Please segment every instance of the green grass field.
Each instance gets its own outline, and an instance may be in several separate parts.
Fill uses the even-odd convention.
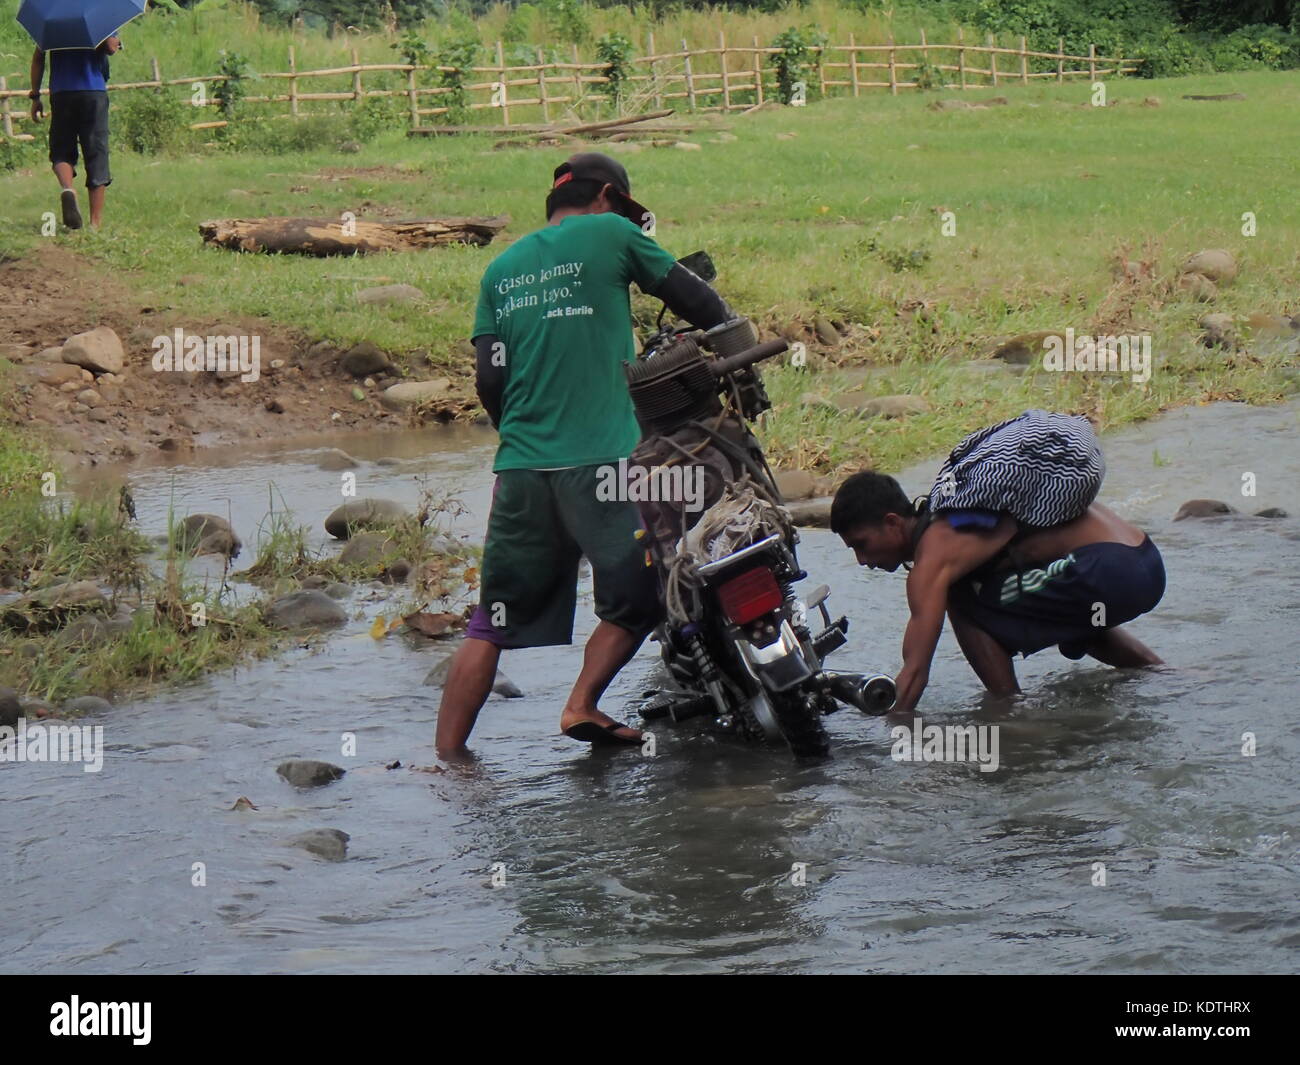
[[[926,108],[940,93],[833,100],[728,121],[736,140],[718,144],[707,131],[691,137],[703,150],[609,148],[628,164],[638,196],[658,214],[660,243],[679,254],[706,247],[719,265],[718,286],[734,306],[773,330],[825,316],[853,325],[840,350],[811,349],[808,370],[780,369],[768,375],[776,405],[767,436],[782,463],[838,470],[869,463],[888,468],[941,448],[972,428],[1036,404],[1086,411],[1106,426],[1150,415],[1167,406],[1225,396],[1266,402],[1281,396],[1280,360],[1210,352],[1197,344],[1197,319],[1206,312],[1295,311],[1300,207],[1294,188],[1300,79],[1292,73],[1250,73],[1108,84],[1110,107],[1091,107],[1087,85],[1008,87],[1009,105],[954,112]],[[247,313],[339,343],[366,338],[397,352],[422,352],[464,376],[471,370],[463,351],[480,274],[498,247],[339,260],[239,255],[202,246],[195,228],[203,218],[285,214],[387,216],[511,214],[511,238],[542,224],[541,203],[560,149],[494,149],[491,137],[409,139],[394,131],[350,156],[327,148],[304,154],[269,156],[219,153],[152,159],[118,151],[105,231],[39,237],[41,213],[55,207],[54,184],[43,167],[0,179],[6,209],[0,228],[0,252],[18,256],[44,238],[64,242],[126,279],[151,303],[198,314]],[[959,364],[986,354],[998,336],[1066,326],[1087,331],[1151,333],[1157,368],[1146,386],[1088,376],[965,374]],[[836,364],[890,367],[878,390],[926,396],[933,410],[903,421],[863,422],[798,406],[800,393],[836,391]],[[1164,286],[1188,253],[1221,246],[1239,258],[1241,274],[1210,306]],[[423,308],[364,310],[351,297],[376,274],[416,285],[431,298]],[[1115,287],[1112,271],[1115,257],[1156,260],[1155,281]],[[1215,103],[1181,100],[1188,93],[1243,92],[1246,100]],[[320,173],[330,168],[387,168],[331,181]],[[899,315],[908,300],[928,302],[922,316]],[[1242,236],[1242,215],[1257,216],[1257,236]],[[956,234],[941,235],[943,211],[955,215]]]

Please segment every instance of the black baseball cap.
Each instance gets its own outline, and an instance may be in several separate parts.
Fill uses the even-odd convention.
[[[588,180],[612,187],[617,193],[622,205],[617,208],[618,212],[640,226],[653,214],[631,197],[629,180],[626,169],[613,158],[602,153],[588,152],[575,154],[555,169],[553,188],[557,188],[571,180]]]

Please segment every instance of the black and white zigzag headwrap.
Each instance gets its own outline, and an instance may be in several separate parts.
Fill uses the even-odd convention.
[[[931,510],[984,509],[1010,513],[1023,525],[1037,527],[1053,526],[1079,517],[1097,497],[1106,469],[1098,439],[1086,417],[1030,409],[1016,418],[974,432],[958,444],[940,470],[929,496]]]

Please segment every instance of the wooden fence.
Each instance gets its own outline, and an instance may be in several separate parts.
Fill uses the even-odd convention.
[[[956,44],[928,43],[923,30],[918,43],[857,44],[851,34],[847,43],[813,48],[817,62],[808,68],[803,99],[843,95],[861,96],[862,90],[979,89],[1044,80],[1088,79],[1136,73],[1140,61],[1098,55],[1092,45],[1087,56],[1066,54],[1063,39],[1055,52],[1029,50],[1023,36],[1014,48],[998,46],[989,34],[983,44],[967,42],[959,32]],[[698,112],[741,110],[779,98],[773,59],[782,49],[761,45],[756,36],[748,46],[730,42],[720,30],[716,48],[689,48],[683,39],[680,50],[657,52],[654,34],[647,36],[647,54],[629,61],[636,72],[625,76],[618,114],[672,106]],[[505,127],[538,119],[549,124],[557,115],[581,121],[584,112],[615,112],[608,90],[607,64],[582,61],[575,44],[571,61],[548,61],[539,47],[533,63],[507,63],[502,42],[495,43],[494,64],[471,67],[464,86],[469,111],[499,111],[492,124]],[[288,48],[287,71],[260,74],[244,81],[248,89],[268,82],[268,91],[242,97],[248,103],[286,105],[285,118],[304,115],[303,103],[324,101],[356,103],[369,98],[402,97],[411,129],[427,118],[446,114],[454,108],[439,99],[457,91],[454,87],[423,83],[455,68],[394,63],[362,64],[353,48],[348,66],[298,71],[293,47]],[[0,127],[5,138],[32,139],[17,126],[27,120],[26,86],[10,88],[5,77],[0,77]],[[109,84],[110,92],[213,84],[224,80],[221,74],[165,78],[155,57],[150,81]],[[332,83],[317,91],[303,91],[301,84],[322,80]],[[204,90],[200,106],[216,107],[215,95]],[[193,122],[195,129],[226,125],[224,120]],[[373,88],[377,75],[384,75],[391,87]],[[363,86],[363,76],[372,75],[372,88]]]

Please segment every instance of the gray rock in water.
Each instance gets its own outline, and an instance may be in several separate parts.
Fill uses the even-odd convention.
[[[303,788],[320,786],[334,782],[347,772],[341,767],[323,761],[304,759],[291,759],[280,764],[275,772],[294,786]]]
[[[347,622],[347,613],[331,597],[321,590],[309,589],[295,592],[275,599],[265,609],[266,622],[276,628],[286,629],[341,624]]]
[[[347,845],[351,837],[343,831],[333,828],[319,828],[298,834],[289,841],[292,846],[303,849],[324,859],[336,862],[345,860],[347,855]]]
[[[368,567],[377,565],[393,546],[391,539],[382,533],[365,531],[357,533],[346,544],[337,558],[341,564]]]
[[[396,584],[404,583],[409,577],[413,567],[411,563],[405,558],[399,558],[387,566],[382,576],[384,581]]]
[[[361,465],[358,461],[341,449],[335,448],[330,448],[321,453],[318,463],[318,468],[329,471],[336,471],[356,468]]]
[[[97,646],[130,631],[133,621],[128,617],[105,618],[98,614],[89,613],[80,615],[66,625],[60,632],[55,641],[56,646],[63,648],[80,648]]]
[[[423,681],[424,685],[439,688],[444,687],[454,655],[446,655],[430,670]],[[504,698],[522,698],[525,693],[498,669],[492,689],[492,692]]]
[[[387,353],[370,341],[362,341],[351,348],[342,358],[342,368],[353,377],[361,378],[373,373],[383,372],[392,369],[393,365]]]
[[[24,716],[23,707],[15,690],[7,687],[0,687],[0,727],[14,727],[20,717]]]
[[[331,583],[327,577],[320,575],[308,575],[301,580],[300,585],[301,589],[310,590],[316,589],[323,590]]]
[[[70,698],[64,702],[61,709],[66,713],[78,715],[104,713],[112,710],[112,705],[108,700],[92,695]]]
[[[323,589],[327,595],[336,600],[349,598],[353,591],[352,586],[342,582],[332,582]]]
[[[178,547],[184,552],[199,555],[213,554],[233,558],[237,557],[242,547],[242,542],[229,523],[223,518],[210,514],[194,514],[186,517],[176,526],[175,537]]]
[[[1270,519],[1285,518],[1289,516],[1284,509],[1276,507],[1271,507],[1255,512],[1254,516],[1257,517]]]
[[[1193,499],[1183,503],[1172,520],[1177,521],[1189,518],[1202,518],[1238,514],[1237,510],[1226,503],[1218,500],[1202,499]]]
[[[350,501],[338,507],[327,516],[324,523],[326,531],[336,539],[346,539],[359,529],[390,527],[409,513],[401,504],[390,500],[371,498],[363,498]]]
[[[49,631],[66,624],[76,616],[94,611],[106,611],[109,604],[103,592],[94,581],[76,581],[49,586],[12,602],[0,609],[0,622],[9,628],[20,631]]]

